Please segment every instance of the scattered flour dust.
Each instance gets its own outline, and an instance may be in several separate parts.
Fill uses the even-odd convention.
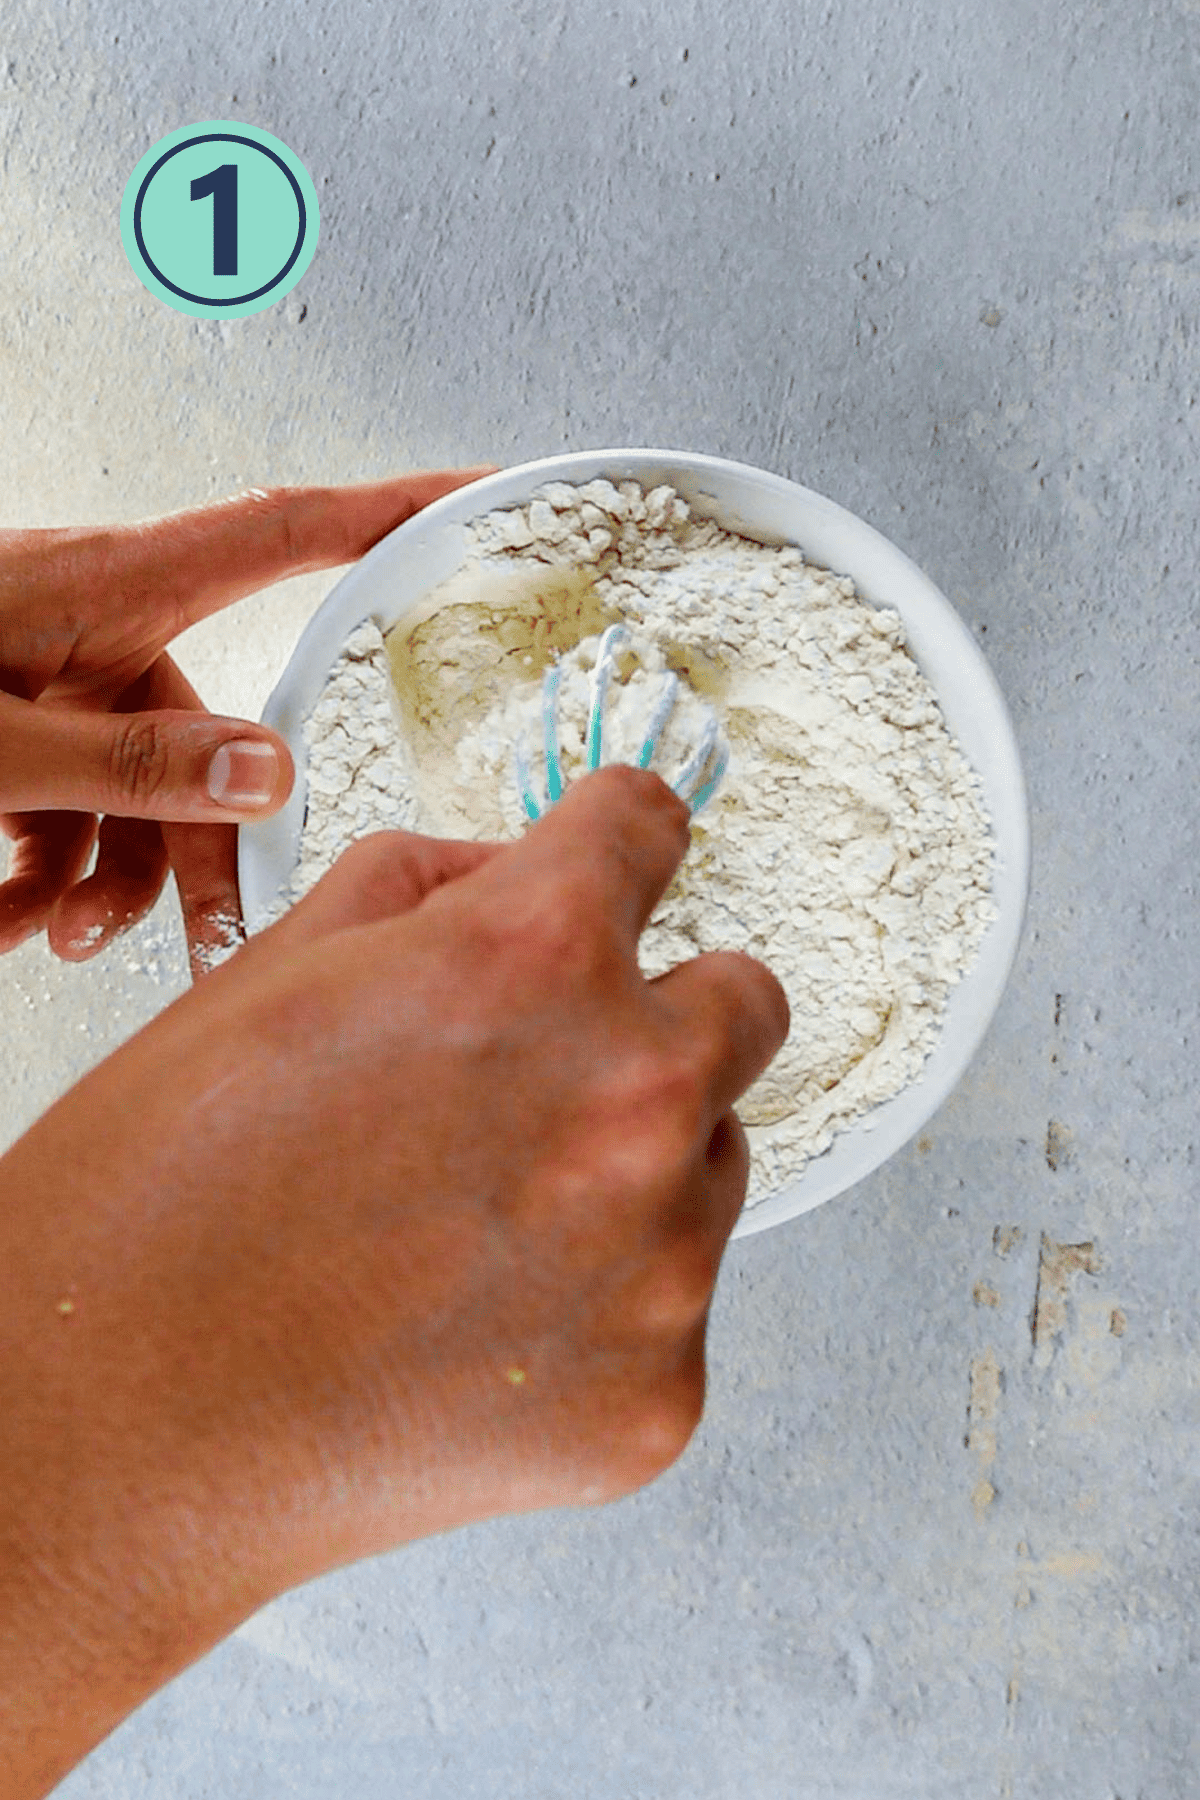
[[[670,779],[688,755],[704,703],[717,709],[732,755],[723,783],[694,821],[691,848],[641,940],[643,972],[652,976],[704,950],[741,949],[765,961],[786,988],[792,1020],[788,1043],[738,1104],[751,1146],[750,1206],[785,1186],[848,1124],[913,1081],[936,1039],[949,992],[970,964],[995,911],[990,896],[993,845],[977,778],[948,732],[933,692],[907,649],[899,614],[861,601],[849,579],[807,564],[798,548],[760,545],[696,516],[672,489],[594,481],[580,487],[549,483],[531,504],[475,521],[464,566],[384,638],[373,622],[354,630],[304,728],[309,801],[298,863],[281,905],[302,895],[351,841],[369,830],[399,827],[441,835],[514,839],[527,824],[512,771],[513,742],[524,732],[536,789],[541,776],[541,673],[553,660],[562,661],[559,713],[564,779],[582,766],[590,671],[603,627],[620,620],[632,634],[607,696],[605,760],[633,760],[664,668],[679,673],[681,694],[653,764]]]

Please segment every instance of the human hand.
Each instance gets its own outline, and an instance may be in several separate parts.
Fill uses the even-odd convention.
[[[242,931],[236,868],[236,823],[276,812],[291,791],[294,769],[284,741],[262,725],[210,715],[164,648],[186,627],[280,578],[348,563],[429,502],[490,471],[490,465],[331,488],[255,488],[217,503],[128,526],[0,531],[0,829],[13,841],[8,879],[0,883],[0,953],[45,928],[52,951],[66,960],[86,959],[151,909],[172,866],[194,969],[202,965],[202,951]],[[94,846],[98,847],[94,874],[83,877]]]
[[[653,1479],[682,1452],[703,1410],[706,1319],[722,1253],[744,1198],[748,1148],[732,1106],[785,1040],[789,1015],[781,987],[762,965],[741,954],[706,954],[648,981],[637,966],[638,938],[688,844],[688,809],[655,774],[614,766],[585,777],[515,845],[465,845],[384,832],[359,842],[288,915],[175,1003],[56,1105],[1,1162],[0,1420],[9,1443],[0,1470],[0,1542],[23,1546],[24,1585],[0,1564],[0,1656],[13,1649],[11,1716],[40,1756],[37,1779],[55,1779],[137,1703],[273,1596],[332,1567],[490,1515],[614,1499]]]

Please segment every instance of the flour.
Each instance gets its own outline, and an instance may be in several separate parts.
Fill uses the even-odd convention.
[[[738,1105],[751,1147],[748,1205],[783,1187],[846,1126],[911,1082],[934,1044],[950,990],[969,966],[991,918],[992,843],[977,779],[947,730],[934,694],[907,649],[899,614],[863,603],[850,580],[807,564],[798,548],[762,546],[696,517],[672,488],[595,481],[578,488],[551,482],[530,505],[476,520],[465,564],[385,639],[370,621],[353,633],[303,731],[308,755],[308,813],[287,903],[305,891],[353,839],[371,830],[398,826],[439,835],[515,839],[527,823],[512,769],[513,743],[524,735],[536,784],[541,772],[541,672],[560,662],[559,725],[565,778],[583,768],[590,672],[603,627],[620,620],[631,632],[605,706],[606,760],[636,761],[650,707],[668,668],[681,686],[653,766],[671,779],[693,746],[707,706],[716,707],[733,753],[722,785],[694,821],[691,847],[641,940],[641,967],[651,977],[704,950],[741,949],[767,962],[787,991],[793,1023],[787,1044]]]
[[[307,755],[307,806],[298,862],[275,914],[306,893],[352,843],[369,832],[385,829],[425,830],[416,795],[416,773],[399,729],[399,716],[383,635],[369,620],[351,633],[317,703],[304,722],[303,737]]]
[[[207,914],[205,922],[210,941],[195,944],[193,953],[197,967],[201,973],[208,973],[230,959],[245,941],[244,926],[236,915],[223,911]]]

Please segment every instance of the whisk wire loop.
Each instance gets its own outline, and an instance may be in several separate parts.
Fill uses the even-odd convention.
[[[535,794],[525,741],[519,738],[514,747],[516,783],[526,814],[533,822],[562,796],[563,786],[558,723],[558,696],[564,667],[558,661],[545,671],[541,703],[547,798],[542,804]],[[699,740],[670,786],[688,804],[693,815],[706,804],[722,781],[729,762],[728,746],[719,743],[719,725],[715,713],[706,708],[707,717]],[[590,682],[590,707],[586,738],[586,765],[589,771],[599,768],[602,762],[604,707],[618,651],[630,638],[629,628],[619,624],[609,627],[602,636]],[[647,727],[637,766],[648,769],[678,697],[681,682],[673,671],[663,677]],[[700,780],[712,763],[707,780]]]

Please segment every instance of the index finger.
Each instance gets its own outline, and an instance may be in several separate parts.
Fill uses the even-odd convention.
[[[252,487],[232,497],[130,525],[52,529],[19,534],[25,547],[37,550],[42,559],[31,576],[53,590],[69,585],[73,596],[92,594],[120,599],[127,613],[136,604],[161,627],[164,643],[191,624],[280,579],[355,561],[383,537],[437,499],[496,470],[496,464],[418,472],[383,480],[339,486]]]
[[[233,497],[156,520],[135,528],[124,554],[146,568],[158,592],[174,592],[180,621],[176,631],[282,578],[354,562],[383,537],[437,499],[496,470],[491,464],[459,469],[417,472],[385,480],[339,486],[253,487]]]
[[[160,828],[176,884],[192,976],[196,978],[245,937],[236,862],[238,826],[226,823],[162,822]],[[203,701],[172,659],[164,652],[143,678],[142,703],[150,709],[185,709],[205,712]]]

